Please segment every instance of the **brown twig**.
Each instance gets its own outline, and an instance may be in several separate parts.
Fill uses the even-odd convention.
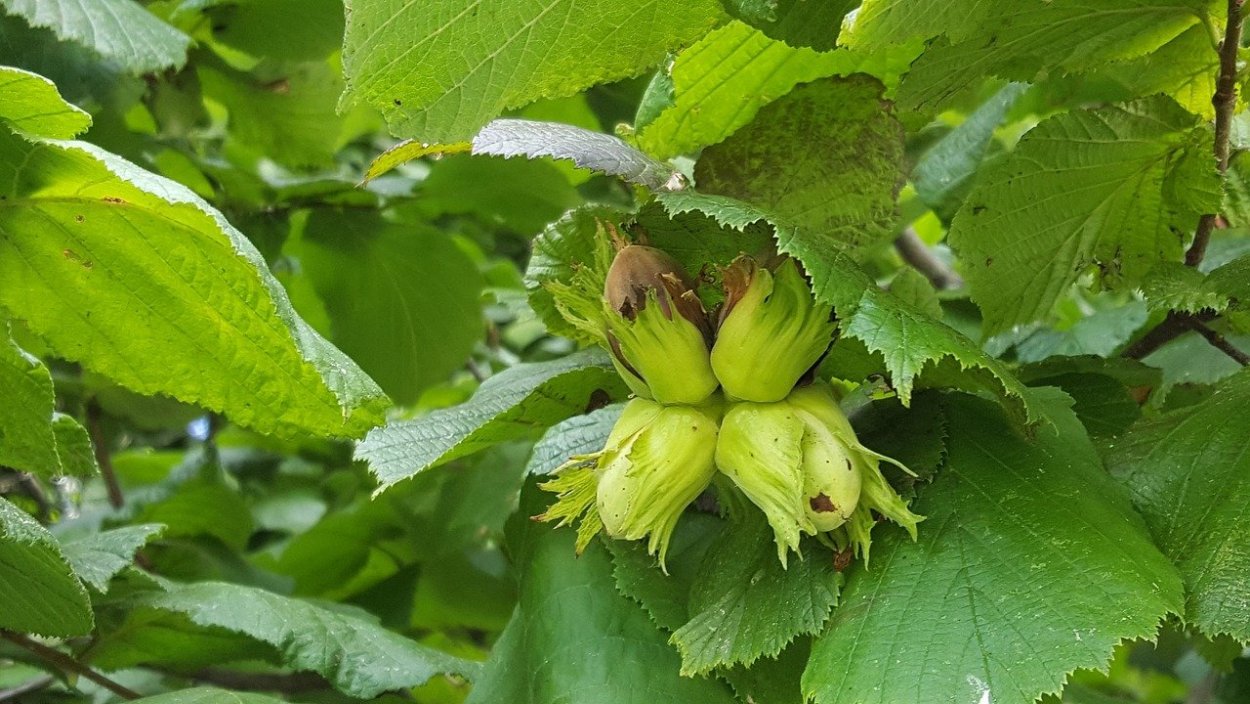
[[[1205,324],[1192,319],[1189,324],[1191,329],[1204,337],[1207,342],[1243,366],[1250,366],[1250,357],[1227,341],[1222,335]]]
[[[68,673],[80,676],[97,684],[122,698],[129,700],[138,699],[141,695],[93,670],[66,654],[31,639],[23,635],[6,631],[0,631],[0,637],[32,653],[41,659]]]
[[[1211,101],[1215,109],[1214,153],[1221,178],[1227,172],[1229,164],[1232,121],[1236,107],[1237,69],[1238,52],[1241,42],[1243,20],[1242,15],[1244,0],[1228,0],[1226,33],[1219,50],[1220,64],[1216,90]],[[1185,257],[1186,266],[1197,267],[1204,257],[1218,214],[1209,213],[1202,216],[1197,227],[1194,240]]]
[[[47,522],[52,516],[52,506],[39,482],[30,474],[21,472],[19,481],[23,486],[25,491],[36,504],[37,508],[36,518],[42,522]]]
[[[939,290],[961,288],[964,283],[963,279],[935,254],[920,238],[913,228],[909,227],[894,241],[894,246],[902,259],[926,277]]]
[[[1139,360],[1147,356],[1168,342],[1186,332],[1193,331],[1204,337],[1209,344],[1223,352],[1243,366],[1250,366],[1250,356],[1235,347],[1217,331],[1208,326],[1207,322],[1214,319],[1215,315],[1209,312],[1198,314],[1179,313],[1172,310],[1162,322],[1137,341],[1124,350],[1122,356]]]
[[[0,493],[18,488],[35,502],[37,511],[36,518],[41,522],[46,522],[50,519],[52,506],[39,482],[30,474],[8,466],[0,465],[0,473],[13,473],[10,475],[6,475],[3,482],[0,482]]]
[[[1229,165],[1232,122],[1236,107],[1237,61],[1241,40],[1243,19],[1242,12],[1245,0],[1227,0],[1227,24],[1224,38],[1219,48],[1219,71],[1216,90],[1212,98],[1212,103],[1215,109],[1215,119],[1213,151],[1221,178],[1226,174]],[[1196,316],[1173,311],[1158,325],[1123,351],[1122,356],[1139,360],[1173,339],[1190,330],[1198,331],[1212,344],[1239,361],[1245,356],[1226,342],[1222,336],[1203,324],[1214,317],[1210,315]],[[1211,235],[1220,217],[1218,213],[1208,213],[1200,217],[1192,244],[1185,254],[1185,265],[1195,268],[1203,261]]]
[[[86,408],[86,420],[96,460],[100,468],[102,477],[106,485],[110,505],[115,509],[123,508],[125,500],[116,476],[102,425],[102,410],[94,399],[88,402]]]
[[[1122,353],[1123,357],[1140,360],[1154,352],[1168,342],[1189,330],[1185,321],[1188,316],[1173,311],[1168,313],[1164,320],[1126,348]]]

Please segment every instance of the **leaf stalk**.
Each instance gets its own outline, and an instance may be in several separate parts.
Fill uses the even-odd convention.
[[[0,630],[0,637],[30,652],[46,662],[68,673],[80,676],[127,700],[139,699],[142,695],[114,681],[95,671],[68,655],[21,634]]]

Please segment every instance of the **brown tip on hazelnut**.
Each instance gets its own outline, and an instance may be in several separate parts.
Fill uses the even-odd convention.
[[[835,512],[837,508],[826,494],[821,493],[816,496],[809,499],[809,503],[813,511],[822,513],[829,512]]]
[[[604,295],[610,306],[631,321],[646,306],[648,295],[653,291],[665,317],[672,319],[673,308],[710,336],[710,327],[706,320],[706,314],[693,291],[697,285],[675,259],[661,250],[643,245],[628,245],[617,253],[608,272],[605,284]]]
[[[741,255],[733,260],[722,272],[722,283],[725,294],[725,300],[720,309],[717,323],[718,327],[727,318],[739,301],[745,294],[754,278],[757,268],[756,262],[751,256]]]

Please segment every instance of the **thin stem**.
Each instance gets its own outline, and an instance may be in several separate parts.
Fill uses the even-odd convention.
[[[1123,357],[1140,360],[1154,352],[1168,342],[1189,330],[1185,320],[1186,315],[1170,311],[1165,319],[1122,352]]]
[[[1195,315],[1171,311],[1165,320],[1123,351],[1122,356],[1139,360],[1147,356],[1168,342],[1189,331],[1197,332],[1211,345],[1244,366],[1250,366],[1250,356],[1235,347],[1221,334],[1205,324],[1216,316],[1208,312]]]
[[[1244,0],[1228,0],[1227,21],[1224,39],[1219,48],[1219,72],[1216,89],[1212,101],[1215,111],[1214,145],[1213,149],[1221,178],[1227,172],[1230,158],[1230,146],[1233,116],[1236,108],[1237,68],[1238,52],[1241,42],[1243,20],[1242,15]],[[1207,213],[1200,218],[1193,242],[1185,257],[1186,266],[1196,267],[1204,258],[1207,246],[1216,223],[1217,213]]]
[[[119,509],[124,506],[125,500],[116,476],[102,425],[102,411],[95,399],[87,402],[86,415],[88,430],[92,443],[96,460],[106,485],[110,505],[115,509]]]
[[[894,243],[895,247],[902,259],[926,277],[938,290],[961,288],[964,283],[961,277],[941,260],[920,238],[913,228],[907,227]]]
[[[0,631],[0,637],[32,653],[41,659],[68,673],[77,675],[89,680],[127,700],[139,699],[141,695],[93,670],[66,654],[35,641],[23,635],[6,631]]]
[[[37,508],[36,518],[42,522],[47,522],[51,517],[51,511],[52,507],[40,483],[35,479],[33,475],[26,473],[22,473],[18,476],[27,494],[35,501]]]
[[[1205,338],[1207,342],[1243,366],[1250,366],[1250,356],[1238,349],[1230,343],[1218,332],[1201,322],[1191,320],[1189,324],[1190,328]]]
[[[1227,0],[1227,21],[1224,37],[1218,48],[1219,60],[1219,71],[1216,90],[1212,98],[1215,114],[1213,151],[1221,178],[1226,174],[1229,165],[1232,122],[1236,107],[1237,63],[1243,28],[1242,10],[1245,0]],[[1161,323],[1123,351],[1122,356],[1140,360],[1173,339],[1190,330],[1198,331],[1212,344],[1241,363],[1242,353],[1234,348],[1221,336],[1202,323],[1214,319],[1213,315],[1192,315],[1171,311]],[[1200,217],[1192,244],[1185,254],[1185,265],[1192,267],[1198,267],[1203,260],[1212,234],[1219,219],[1219,213],[1208,213]]]
[[[51,517],[52,506],[38,481],[31,475],[8,466],[0,465],[0,472],[11,472],[11,478],[6,476],[4,482],[0,484],[0,493],[14,488],[18,488],[35,502],[37,511],[36,518],[41,522],[47,522]]]

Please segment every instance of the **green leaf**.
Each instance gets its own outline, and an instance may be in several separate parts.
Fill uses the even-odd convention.
[[[986,348],[993,355],[1000,356],[1014,343],[1017,361],[1028,363],[1060,356],[1094,355],[1109,358],[1128,341],[1148,320],[1149,312],[1147,305],[1138,299],[1115,296],[1096,296],[1086,297],[1078,295],[1066,298],[1059,303],[1057,319],[1049,325],[1040,324],[1020,327],[987,341]]]
[[[227,629],[269,644],[278,649],[285,664],[292,669],[316,671],[346,694],[366,700],[386,691],[415,687],[442,673],[472,676],[478,670],[476,665],[412,641],[351,613],[330,610],[313,604],[252,587],[216,582],[201,582],[172,587],[169,591],[150,595],[139,600],[141,606],[186,614],[196,625]]]
[[[679,677],[679,657],[637,604],[615,591],[611,561],[601,543],[593,542],[580,557],[574,553],[574,532],[541,525],[519,525],[520,544],[515,552],[522,569],[518,605],[466,703],[548,704],[565,701],[581,704],[653,704],[661,700],[691,704],[729,704],[734,701],[727,688],[712,679]],[[526,514],[542,509],[530,501]],[[531,524],[527,519],[514,524]]]
[[[915,510],[927,516],[916,543],[896,531],[875,544],[871,567],[853,566],[841,602],[824,634],[815,643],[803,683],[804,691],[821,704],[848,701],[870,704],[912,701],[1031,704],[1043,693],[1058,692],[1073,669],[1104,667],[1121,639],[1153,637],[1163,616],[1182,607],[1181,584],[1173,566],[1157,551],[1123,491],[1106,473],[1075,417],[1062,407],[1063,395],[1053,391],[1045,396],[1057,428],[1042,431],[1034,444],[1014,434],[991,404],[965,396],[951,396],[947,413],[950,431],[948,462],[936,481],[921,492]]]
[[[623,395],[623,385],[605,354],[599,350],[585,350],[553,361],[520,364],[500,372],[483,383],[470,400],[457,406],[437,410],[415,419],[390,423],[371,431],[357,447],[356,458],[367,462],[380,483],[380,490],[434,466],[505,441],[529,437],[563,419],[584,412],[589,399],[597,389],[617,398]]]
[[[823,2],[811,2],[807,0],[723,0],[730,15],[764,32],[768,37],[785,42],[793,47],[809,47],[818,51],[827,51],[835,49],[844,18],[858,3],[853,0],[830,0]]]
[[[0,0],[0,5],[11,14],[22,16],[31,26],[49,28],[60,38],[85,45],[105,58],[116,62],[135,75],[183,66],[190,38],[162,21],[132,0]]]
[[[1072,357],[1063,356],[1021,368],[1017,375],[1032,386],[1056,386],[1069,394],[1074,400],[1073,410],[1095,440],[1100,441],[1117,436],[1126,430],[1140,417],[1147,396],[1162,384],[1162,371],[1135,360],[1117,357],[1103,359],[1090,356]]]
[[[1162,371],[1163,381],[1153,393],[1152,397],[1165,400],[1177,386],[1212,385],[1242,370],[1241,365],[1211,345],[1199,333],[1190,331],[1181,335],[1143,359],[1145,363]],[[1250,335],[1231,335],[1226,338],[1234,347],[1245,349],[1250,346]]]
[[[293,595],[335,599],[343,599],[394,573],[399,566],[396,558],[377,544],[405,521],[398,513],[395,503],[388,495],[331,514],[307,530],[294,537],[284,548],[274,567],[276,571],[293,579]]]
[[[740,701],[758,704],[808,704],[800,688],[801,675],[808,661],[811,638],[802,638],[788,646],[778,657],[758,660],[750,667],[740,666],[717,673],[732,686]]]
[[[179,690],[134,700],[139,704],[281,704],[281,700],[264,695],[247,692],[234,692],[216,688],[204,687],[198,687],[189,689]]]
[[[935,319],[941,320],[944,314],[938,294],[932,282],[923,274],[911,267],[904,267],[899,270],[890,282],[888,289],[892,295],[903,302]]]
[[[1047,377],[1036,382],[1061,388],[1074,399],[1073,410],[1091,435],[1096,438],[1114,437],[1125,431],[1142,415],[1140,406],[1126,385],[1108,375],[1087,373],[1071,373]]]
[[[0,65],[0,89],[6,98],[0,105],[0,120],[8,121],[12,126],[31,135],[61,139],[71,139],[91,126],[91,118],[89,114],[64,100],[53,83],[42,76],[20,69]]]
[[[344,12],[341,0],[237,0],[233,2],[214,2],[208,13],[214,28],[213,37],[214,41],[254,56],[293,61],[322,60],[341,48],[344,25]],[[189,7],[195,3],[182,3],[182,7]]]
[[[91,534],[62,543],[63,552],[78,578],[101,593],[107,592],[111,579],[127,567],[133,565],[135,553],[154,537],[163,532],[164,526],[152,524],[126,526]]]
[[[695,178],[701,192],[730,196],[758,206],[804,230],[824,233],[824,240],[832,246],[857,247],[875,244],[892,235],[897,215],[894,201],[903,180],[903,130],[882,98],[883,85],[867,75],[818,81],[801,86],[760,110],[753,121],[722,142],[706,149],[696,164]]]
[[[1219,300],[1228,299],[1229,304],[1226,316],[1230,324],[1235,328],[1244,332],[1250,332],[1250,255],[1243,255],[1216,268],[1208,275],[1207,280],[1211,289],[1218,292]]]
[[[660,68],[652,77],[640,99],[635,113],[632,128],[635,133],[644,130],[648,126],[665,110],[672,106],[675,100],[673,79],[666,69]]]
[[[458,462],[446,471],[424,473],[402,487],[332,514],[293,538],[284,548],[273,568],[294,580],[293,594],[338,600],[351,598],[358,603],[365,590],[385,590],[389,579],[401,579],[412,563],[419,561],[422,580],[443,569],[458,569],[462,552],[498,538],[505,520],[514,511],[524,473],[517,445],[503,445]],[[453,597],[445,607],[455,610],[472,610],[474,606]],[[431,613],[433,619],[446,619],[450,613]],[[512,606],[509,602],[501,618],[505,621]],[[413,608],[410,602],[406,606],[405,616]]]
[[[1244,412],[1250,402],[1250,372],[1242,371],[1217,385],[1216,392],[1201,402],[1137,424],[1114,445],[1108,456],[1109,468],[1128,488],[1162,550],[1178,566],[1186,585],[1184,618],[1210,636],[1228,634],[1243,642],[1250,641],[1250,583],[1244,578],[1250,571],[1250,549],[1245,540],[1245,527],[1250,519],[1250,455],[1246,451],[1246,439],[1250,434],[1250,417]]]
[[[998,91],[975,110],[961,123],[925,152],[912,170],[911,179],[918,197],[945,220],[953,216],[969,190],[993,139],[994,131],[999,127],[1008,111],[1027,88],[1024,84],[1009,84]]]
[[[1219,206],[1217,181],[1210,154],[1210,130],[1167,98],[1153,98],[1123,106],[1064,113],[1045,121],[1026,134],[1009,157],[987,170],[953,221],[949,239],[960,256],[973,300],[981,307],[988,335],[1045,317],[1081,274],[1096,266],[1111,283],[1135,283],[1158,260],[1180,260],[1183,240],[1176,232],[1191,232],[1199,214]]]
[[[421,512],[417,515],[401,511],[401,520],[414,535],[430,540],[432,544],[417,546],[416,551],[421,557],[430,560],[487,543],[497,542],[503,533],[506,520],[517,510],[519,497],[526,474],[524,460],[530,448],[527,442],[513,442],[494,447],[462,461],[451,471],[426,473],[412,483],[412,495],[421,499]]]
[[[191,674],[208,667],[243,661],[281,663],[277,651],[271,646],[237,633],[217,628],[204,628],[194,625],[185,615],[149,609],[131,609],[120,624],[115,627],[100,630],[100,636],[93,646],[90,659],[93,666],[108,671],[131,668],[137,666],[153,666],[170,672]]]
[[[86,635],[93,629],[93,616],[87,592],[72,571],[54,537],[36,521],[0,496],[0,629],[62,637]]]
[[[854,429],[860,441],[869,449],[896,460],[909,469],[909,474],[888,463],[881,463],[881,471],[906,500],[915,496],[915,486],[931,480],[946,462],[949,430],[941,400],[942,396],[935,392],[927,391],[917,394],[909,408],[902,407],[896,399],[885,399],[871,402],[856,409],[846,409],[855,420]],[[850,399],[843,399],[843,405],[848,407]]]
[[[1244,151],[1246,145],[1242,144],[1237,147],[1237,151],[1233,153],[1226,176],[1226,199],[1223,215],[1231,226],[1237,228],[1244,228],[1250,225],[1250,152]],[[1249,135],[1246,141],[1250,141]]]
[[[99,469],[92,440],[86,430],[74,417],[61,413],[53,413],[52,427],[56,440],[57,453],[60,459],[64,474],[77,477],[92,477],[99,473]]]
[[[367,182],[386,174],[403,164],[426,156],[439,157],[470,152],[472,148],[471,142],[458,142],[447,144],[428,144],[415,140],[409,139],[398,142],[374,158],[366,172],[363,181]]]
[[[86,431],[75,419],[55,411],[56,400],[52,378],[47,368],[37,359],[19,348],[11,338],[6,324],[0,326],[0,387],[5,390],[4,401],[0,405],[0,464],[47,478],[65,475],[83,477],[93,476],[98,471],[90,440]]]
[[[653,190],[679,188],[684,185],[685,178],[672,167],[648,156],[614,136],[566,124],[518,119],[499,119],[488,124],[472,139],[472,153],[506,157],[522,156],[532,159],[543,157],[572,161],[576,166],[618,177]]]
[[[850,46],[865,50],[878,49],[916,38],[944,37],[932,44],[912,66],[900,89],[900,102],[908,109],[941,107],[963,89],[990,74],[1011,80],[1032,81],[1040,74],[1078,71],[1148,55],[1200,22],[1211,3],[1206,0],[1174,0],[1162,3],[1151,0],[1056,0],[1021,8],[1006,2],[988,2],[965,6],[937,0],[866,0],[845,40]]]
[[[1149,307],[1153,312],[1164,312],[1172,310],[1196,314],[1206,309],[1219,314],[1229,305],[1229,296],[1218,291],[1212,280],[1197,269],[1178,262],[1160,262],[1144,277],[1142,289]]]
[[[839,597],[840,578],[826,549],[807,542],[801,559],[787,569],[778,562],[772,532],[758,511],[752,512],[749,519],[733,525],[712,545],[692,584],[689,600],[690,619],[673,633],[672,640],[682,655],[682,674],[687,675],[741,663],[749,666],[761,657],[774,657],[797,636],[816,633],[823,627]]]
[[[345,84],[337,70],[325,62],[290,62],[264,61],[249,72],[239,71],[217,62],[204,62],[196,68],[204,94],[224,106],[229,113],[227,139],[286,165],[298,168],[326,166],[332,163],[344,133],[344,121],[336,111],[336,102]]]
[[[700,213],[670,215],[661,203],[651,202],[640,208],[633,221],[650,244],[663,250],[677,259],[692,276],[717,276],[718,272],[704,270],[709,263],[727,265],[739,255],[745,253],[764,258],[774,253],[775,246],[771,227],[762,222],[748,226],[740,231],[724,226]]]
[[[804,47],[796,48],[770,38],[760,31],[740,22],[732,22],[711,33],[677,57],[671,70],[676,102],[644,127],[638,135],[639,145],[650,154],[662,158],[695,151],[702,147],[719,143],[741,127],[751,122],[760,108],[787,93],[798,84],[829,76],[868,73],[891,85],[919,51],[919,43],[900,48],[892,48],[871,56],[842,49],[823,53]]]
[[[1139,58],[1105,63],[1063,76],[1047,77],[1040,88],[1047,93],[1057,95],[1068,105],[1123,102],[1160,93],[1171,97],[1187,110],[1208,120],[1214,119],[1213,96],[1216,90],[1219,57],[1213,46],[1211,28],[1205,24],[1195,24],[1155,51]]]
[[[111,61],[104,61],[92,50],[71,41],[62,41],[49,29],[32,27],[21,17],[5,14],[0,8],[0,62],[39,74],[51,80],[65,98],[76,103],[89,104],[110,104],[116,101],[135,100],[142,94],[144,87],[142,80],[125,72],[124,68]]]
[[[775,225],[778,250],[793,255],[803,263],[817,297],[833,305],[841,322],[842,334],[862,341],[870,352],[881,354],[901,400],[908,404],[918,375],[926,371],[938,383],[975,391],[985,391],[997,397],[1014,420],[1025,426],[1044,420],[1038,408],[1033,405],[1030,391],[1015,378],[1004,363],[987,355],[976,344],[952,328],[932,318],[877,287],[856,263],[825,241],[824,233],[797,228],[762,210],[727,197],[685,192],[660,194],[656,197],[670,213],[702,212],[728,228],[742,229],[761,220]]]
[[[613,575],[619,592],[642,605],[657,626],[671,632],[680,628],[690,619],[689,598],[692,585],[706,554],[713,543],[729,526],[726,522],[713,515],[688,511],[679,522],[673,536],[666,559],[666,572],[658,569],[656,558],[647,552],[646,545],[637,541],[604,540],[613,558]]]
[[[984,390],[996,396],[1017,424],[1031,425],[1045,419],[1034,403],[1033,393],[1020,384],[1006,365],[983,352],[975,343],[950,327],[874,287],[869,287],[855,306],[843,334],[862,340],[870,351],[882,354],[894,386],[904,403],[909,403],[915,379],[925,372],[931,373],[930,385],[952,385],[968,391]]]
[[[699,38],[723,18],[716,0],[647,0],[644,4],[621,3],[610,0],[519,0],[503,4],[484,4],[462,0],[414,3],[403,0],[348,0],[343,59],[350,94],[382,112],[394,134],[430,143],[465,141],[495,116],[538,99],[571,95],[586,87],[636,75],[663,60],[665,54]]]
[[[352,363],[299,319],[254,247],[216,211],[185,188],[88,144],[73,142],[27,142],[6,131],[0,134],[0,301],[0,305],[42,338],[57,356],[73,360],[142,394],[162,393],[224,413],[234,421],[263,432],[357,435],[375,423],[387,401],[377,386]]]
[[[218,476],[196,476],[180,484],[172,494],[160,501],[146,505],[140,513],[140,521],[164,525],[164,534],[166,538],[209,536],[236,550],[242,550],[253,532],[254,524],[251,512],[243,496],[236,490],[226,485]]]
[[[558,311],[551,293],[544,287],[551,282],[569,283],[577,265],[592,265],[596,260],[595,254],[598,240],[606,236],[605,228],[616,226],[628,216],[624,211],[610,206],[588,205],[569,212],[548,227],[534,239],[531,253],[524,277],[524,282],[531,306],[550,331],[588,345],[598,344],[599,339],[588,335],[568,322]]]
[[[436,161],[421,186],[419,206],[422,212],[432,219],[445,214],[469,214],[477,217],[489,227],[507,229],[527,237],[538,232],[569,210],[582,204],[582,198],[555,164],[545,162],[454,154]]]
[[[446,234],[425,225],[389,223],[374,211],[364,213],[317,209],[310,214],[301,238],[287,241],[286,252],[299,258],[301,271],[309,277],[329,316],[332,341],[362,367],[396,403],[411,404],[421,392],[462,367],[485,330],[479,300],[483,282],[475,264]]]
[[[534,446],[526,468],[526,474],[549,475],[576,455],[586,455],[603,450],[609,433],[624,409],[623,404],[613,404],[582,415],[576,415],[553,425]]]

